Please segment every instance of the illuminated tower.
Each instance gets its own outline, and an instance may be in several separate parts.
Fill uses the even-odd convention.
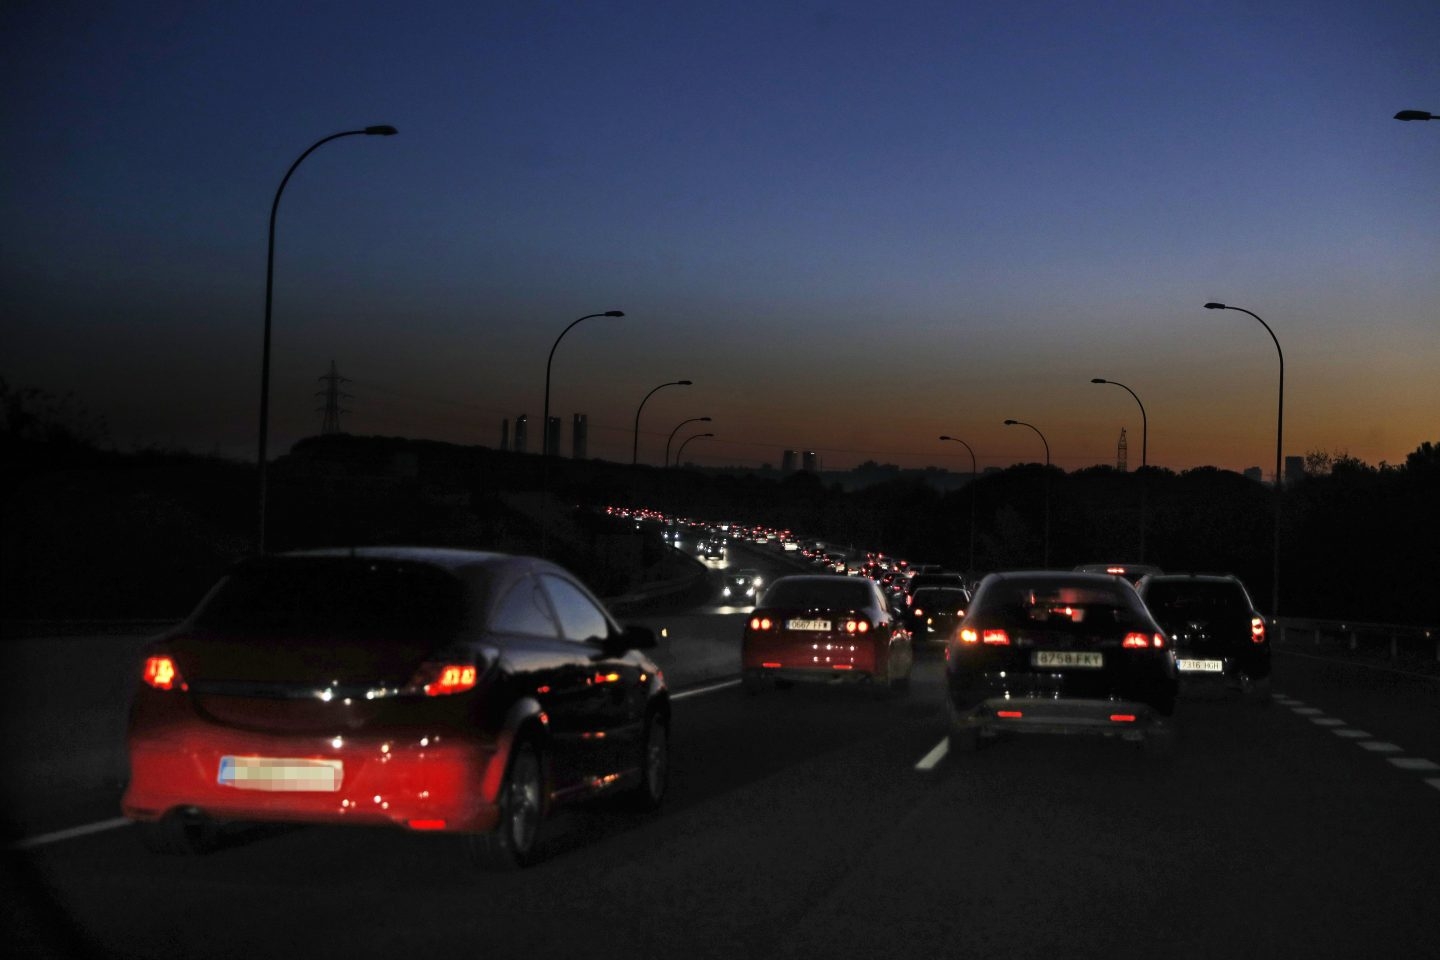
[[[1128,447],[1127,443],[1126,430],[1122,427],[1119,437],[1117,448],[1117,469],[1121,472],[1127,472],[1128,468]]]
[[[351,395],[340,390],[340,384],[350,380],[339,375],[333,358],[329,373],[316,379],[327,383],[326,389],[315,394],[316,397],[324,396],[325,402],[321,431],[322,435],[341,434],[340,417],[341,412],[348,413],[352,411],[340,409],[341,400],[352,399]]]

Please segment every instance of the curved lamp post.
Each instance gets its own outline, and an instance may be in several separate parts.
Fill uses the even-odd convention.
[[[1032,424],[1014,419],[1005,419],[1004,425],[1021,425],[1029,427],[1041,438],[1046,454],[1045,491],[1045,518],[1042,567],[1049,569],[1050,531],[1050,453],[1048,442],[1041,431]]]
[[[1394,115],[1394,119],[1402,121],[1425,121],[1439,119],[1434,115],[1426,111],[1414,110],[1403,110],[1398,112]]]
[[[1123,388],[1136,400],[1142,415],[1142,468],[1148,466],[1148,420],[1144,406],[1137,394],[1125,384],[1100,378],[1092,378],[1092,384],[1109,384]],[[1147,516],[1147,500],[1145,476],[1142,472],[1140,479],[1141,490],[1139,552],[1138,560],[1143,563],[1145,559]]]
[[[1271,617],[1279,617],[1279,605],[1280,539],[1283,477],[1282,470],[1283,403],[1284,397],[1284,358],[1278,339],[1265,321],[1256,314],[1246,309],[1215,302],[1205,303],[1207,309],[1233,310],[1245,313],[1257,320],[1270,335],[1276,347],[1279,360],[1279,377],[1274,484],[1274,515]]]
[[[685,447],[693,440],[697,439],[714,437],[715,433],[707,432],[690,436],[680,445],[676,453],[676,465],[678,466],[681,460]]]
[[[682,426],[694,422],[711,422],[712,417],[706,416],[687,419],[683,421],[673,429],[667,440],[665,459],[663,466],[670,467],[670,446],[674,436]]]
[[[973,578],[976,572],[974,547],[975,541],[975,526],[976,498],[974,485],[978,477],[978,464],[974,451],[966,441],[946,435],[942,435],[938,438],[942,441],[952,441],[962,444],[970,454],[972,461],[972,476],[969,485],[971,489],[969,548],[969,564],[968,575]]]
[[[632,467],[638,463],[638,431],[641,411],[648,400],[655,392],[668,386],[677,385],[687,386],[692,385],[692,380],[678,380],[660,384],[649,391],[642,400],[637,408],[635,418],[632,451]]]
[[[333,140],[353,135],[391,136],[398,132],[395,127],[388,125],[372,125],[361,129],[344,131],[321,138],[304,151],[291,165],[282,179],[273,199],[269,222],[262,358],[262,374],[259,418],[258,461],[258,552],[264,555],[266,548],[266,493],[269,385],[271,341],[274,251],[276,223],[279,203],[286,185],[298,166],[313,152],[321,146]]]

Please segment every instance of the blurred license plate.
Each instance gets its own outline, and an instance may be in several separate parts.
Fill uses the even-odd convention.
[[[220,762],[218,780],[219,784],[241,789],[280,792],[334,792],[339,791],[343,774],[343,762],[339,760],[223,756]]]
[[[1177,659],[1177,669],[1183,672],[1223,672],[1223,661],[1207,659]]]
[[[796,619],[787,620],[786,628],[790,630],[803,631],[820,631],[827,632],[832,629],[832,621],[820,619]]]
[[[1032,663],[1037,667],[1082,668],[1103,668],[1103,654],[1096,652],[1074,651],[1038,651],[1033,654]]]

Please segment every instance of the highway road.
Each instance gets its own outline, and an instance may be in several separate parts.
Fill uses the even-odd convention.
[[[671,634],[662,650],[675,687],[672,790],[660,814],[641,818],[603,805],[566,812],[549,823],[542,864],[517,875],[474,874],[451,838],[380,829],[256,828],[238,830],[212,855],[193,859],[155,858],[115,819],[123,764],[116,756],[130,680],[123,673],[135,636],[79,637],[10,646],[6,686],[12,756],[5,808],[13,842],[6,854],[5,927],[27,955],[153,957],[421,956],[750,957],[1333,957],[1434,955],[1440,863],[1440,683],[1429,677],[1282,651],[1277,657],[1276,701],[1267,707],[1222,700],[1186,700],[1179,711],[1183,739],[1174,757],[1158,760],[1123,742],[1066,738],[997,741],[966,757],[943,756],[942,661],[922,659],[907,697],[885,703],[853,688],[803,687],[749,698],[732,682],[742,610],[712,606],[645,617]],[[78,718],[54,735],[54,753],[16,744],[73,713]],[[38,668],[75,682],[35,683]]]

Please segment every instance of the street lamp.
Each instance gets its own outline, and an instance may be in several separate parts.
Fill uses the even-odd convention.
[[[683,421],[673,429],[667,440],[665,460],[663,465],[668,468],[670,465],[670,459],[669,455],[671,442],[676,433],[680,428],[686,424],[694,422],[711,422],[712,417],[706,416],[687,419]]]
[[[972,476],[969,484],[971,491],[970,503],[969,566],[967,573],[971,578],[976,575],[974,554],[976,501],[975,486],[978,475],[978,464],[974,451],[966,441],[946,435],[942,435],[938,438],[942,441],[952,441],[962,444],[969,451],[972,461]]]
[[[714,437],[715,433],[708,432],[694,435],[682,442],[676,453],[676,464],[678,467],[686,445],[693,440],[701,438],[707,438]]]
[[[1092,378],[1092,384],[1109,384],[1118,386],[1130,393],[1139,406],[1142,414],[1142,469],[1148,465],[1148,420],[1144,406],[1137,394],[1130,388],[1124,384],[1102,378]],[[1147,502],[1145,476],[1142,472],[1140,479],[1141,492],[1139,561],[1144,563],[1145,555],[1147,516]]]
[[[1049,569],[1050,531],[1050,453],[1048,442],[1041,431],[1032,424],[1014,419],[1005,419],[1004,425],[1021,425],[1029,427],[1041,438],[1046,453],[1045,490],[1045,510],[1043,552],[1043,567]]]
[[[688,386],[693,384],[691,380],[678,380],[660,384],[649,391],[642,400],[637,409],[634,426],[634,436],[632,448],[632,467],[638,463],[638,432],[641,412],[645,404],[654,393],[665,387],[675,385]]]
[[[356,135],[391,136],[398,132],[395,127],[388,125],[372,125],[361,129],[344,131],[321,138],[304,151],[291,165],[282,179],[273,199],[269,222],[262,358],[262,376],[259,417],[258,462],[258,552],[264,555],[266,548],[266,495],[269,388],[274,254],[276,221],[280,199],[289,180],[302,161],[322,145],[338,138]]]
[[[1398,112],[1394,115],[1394,119],[1402,121],[1425,121],[1437,119],[1436,116],[1426,111],[1414,110],[1403,110]]]
[[[1282,492],[1282,449],[1284,382],[1284,364],[1283,353],[1277,338],[1267,323],[1256,314],[1246,309],[1215,302],[1205,303],[1206,309],[1234,310],[1248,314],[1258,321],[1270,335],[1276,347],[1279,360],[1279,380],[1277,414],[1277,431],[1274,480],[1274,518],[1271,616],[1277,618],[1279,614],[1279,587]]]

